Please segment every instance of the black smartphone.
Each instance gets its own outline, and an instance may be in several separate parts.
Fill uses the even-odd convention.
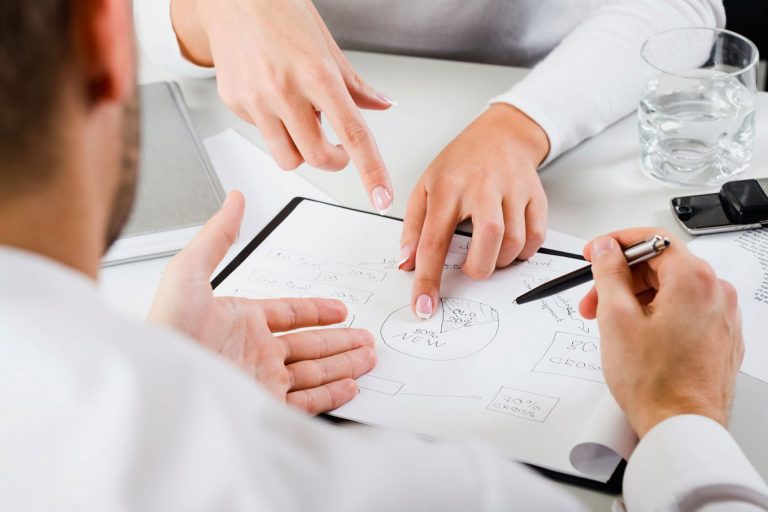
[[[727,182],[723,185],[719,193],[677,197],[671,199],[671,206],[674,216],[685,230],[692,235],[697,235],[730,232],[768,227],[768,178]]]

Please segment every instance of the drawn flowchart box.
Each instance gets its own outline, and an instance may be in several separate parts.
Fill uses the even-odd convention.
[[[388,276],[386,272],[341,263],[322,258],[302,254],[290,251],[279,249],[272,249],[269,254],[269,258],[281,262],[301,267],[307,268],[321,272],[320,279],[327,281],[335,277],[345,277],[370,281],[382,281]]]
[[[394,396],[403,388],[404,383],[371,375],[363,375],[356,380],[358,387],[364,389],[392,396]]]
[[[556,332],[552,342],[543,356],[534,367],[532,372],[552,374],[571,377],[598,382],[605,383],[602,369],[600,351],[600,339],[592,337],[561,332]]]
[[[354,289],[305,279],[291,277],[255,268],[248,277],[248,284],[251,288],[258,287],[262,290],[280,290],[279,296],[296,297],[321,297],[337,299],[349,304],[360,305],[366,304],[374,294],[370,291]],[[270,292],[256,292],[268,296]]]
[[[495,412],[502,413],[537,422],[544,423],[559,401],[559,398],[551,397],[508,387],[502,387],[486,409]]]

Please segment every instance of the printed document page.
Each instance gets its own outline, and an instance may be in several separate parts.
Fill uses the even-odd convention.
[[[740,307],[742,312],[742,325],[745,347],[745,357],[740,371],[768,383],[768,229],[729,234],[701,236],[689,244],[690,251],[711,263],[719,277],[732,283],[737,289]]]
[[[445,266],[440,301],[431,320],[416,319],[410,305],[412,274],[397,270],[401,221],[304,200],[216,290],[216,295],[233,295],[257,299],[283,297],[328,297],[345,301],[350,313],[344,325],[370,330],[377,338],[378,367],[359,379],[360,396],[333,413],[339,417],[443,439],[481,439],[494,444],[509,457],[550,469],[606,482],[622,458],[627,458],[637,441],[605,385],[600,358],[600,339],[596,323],[580,317],[577,303],[589,288],[589,284],[541,301],[520,306],[512,303],[517,296],[539,284],[585,265],[580,259],[542,253],[498,272],[488,281],[473,281],[460,272],[472,239],[455,235]]]

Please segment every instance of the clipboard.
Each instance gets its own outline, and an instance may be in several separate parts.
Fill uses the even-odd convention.
[[[214,290],[218,287],[249,258],[254,251],[263,244],[278,227],[304,202],[312,202],[361,214],[403,222],[400,218],[389,216],[384,216],[371,212],[301,197],[297,197],[292,200],[261,230],[231,262],[224,267],[211,281],[211,285]],[[622,460],[618,465],[610,478],[604,483],[599,481],[560,472],[530,464],[525,464],[544,476],[556,481],[585,488],[610,495],[617,495],[621,493],[623,477],[626,467],[626,461]],[[540,248],[538,253],[585,261],[582,255],[544,248]],[[346,423],[350,420],[325,415],[321,416],[331,423]],[[455,234],[471,237],[471,233],[456,229]]]

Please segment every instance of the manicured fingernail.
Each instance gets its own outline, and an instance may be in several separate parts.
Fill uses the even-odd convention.
[[[396,106],[400,103],[392,99],[383,93],[376,90],[376,94],[378,98],[387,103],[391,106]]]
[[[602,237],[595,240],[592,245],[591,256],[595,258],[607,253],[613,251],[616,245],[616,241],[610,237]]]
[[[381,186],[374,189],[372,193],[372,200],[375,208],[381,215],[385,215],[391,209],[392,203],[392,199],[390,194],[388,190]]]
[[[405,263],[407,262],[410,257],[411,253],[411,251],[410,246],[407,245],[402,247],[400,253],[399,258],[397,264],[398,269]]]
[[[423,319],[428,319],[432,316],[433,310],[432,301],[431,297],[426,295],[422,295],[417,298],[416,304],[416,314],[418,318]]]

